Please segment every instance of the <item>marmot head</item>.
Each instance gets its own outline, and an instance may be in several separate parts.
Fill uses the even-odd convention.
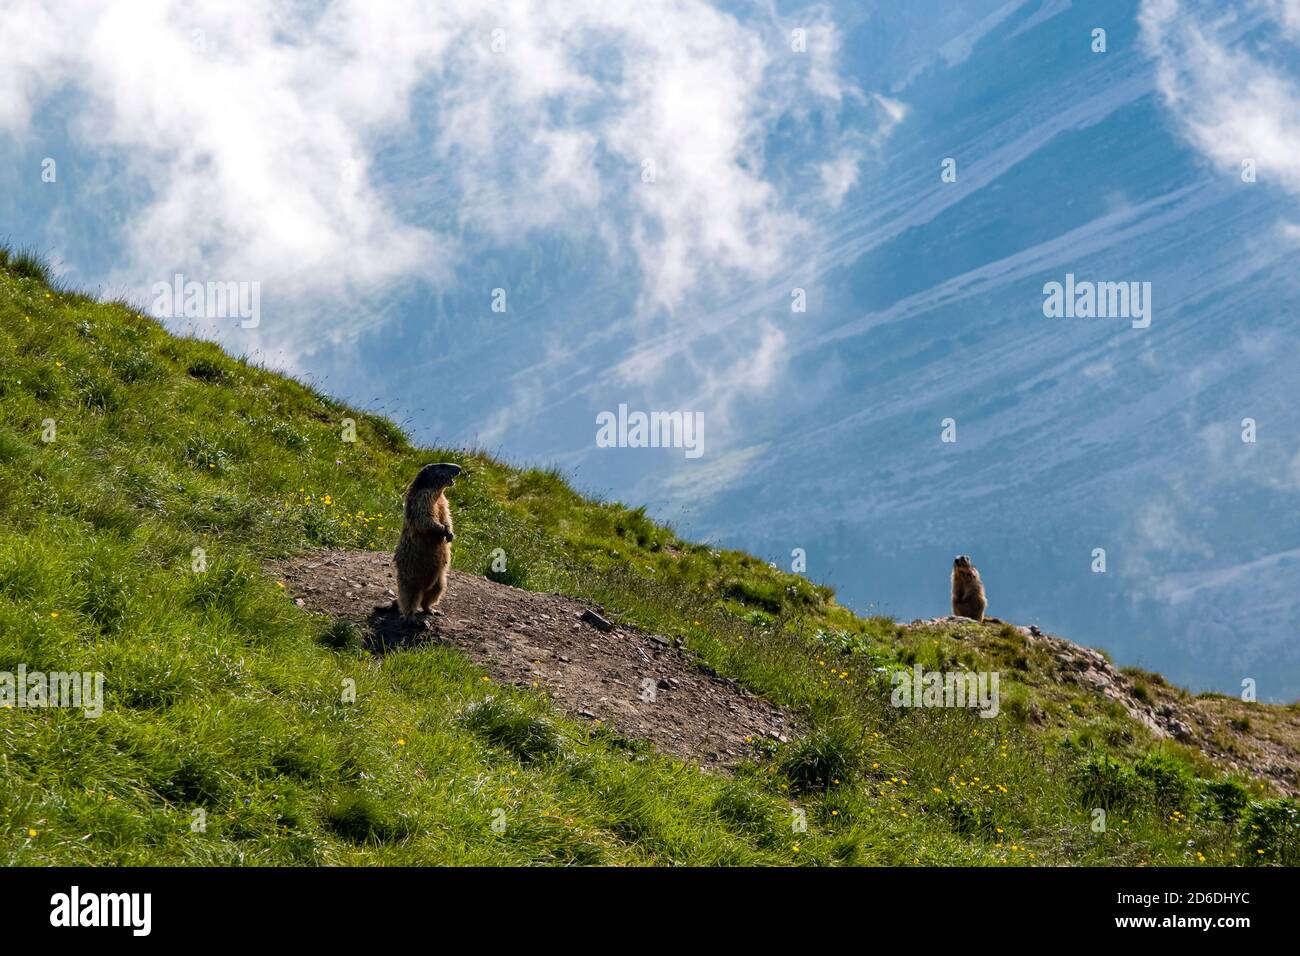
[[[972,566],[970,556],[968,555],[957,555],[954,559],[953,564],[954,568],[969,568]]]
[[[441,490],[454,485],[454,479],[461,474],[463,468],[453,463],[432,463],[424,466],[417,475],[410,488],[411,493],[428,489]]]

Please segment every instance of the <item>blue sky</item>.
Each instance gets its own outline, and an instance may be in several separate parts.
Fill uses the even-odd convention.
[[[990,614],[1063,634],[1194,687],[1236,692],[1249,677],[1265,700],[1300,698],[1300,444],[1294,308],[1300,232],[1300,2],[1055,1],[784,4],[676,2],[396,3],[17,3],[0,26],[0,234],[49,253],[70,283],[149,303],[153,284],[173,277],[260,284],[262,321],[252,330],[225,316],[171,321],[397,418],[423,440],[484,446],[515,462],[559,465],[585,490],[642,505],[689,536],[747,549],[786,566],[795,547],[807,551],[809,575],[836,585],[845,604],[911,618],[945,613],[951,555],[970,552],[989,586]],[[701,413],[705,450],[597,447],[596,415],[619,408]],[[1151,322],[1044,316],[1045,283],[1078,281],[1151,283]]]

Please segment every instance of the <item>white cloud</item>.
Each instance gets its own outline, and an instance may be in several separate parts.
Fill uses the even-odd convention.
[[[121,156],[128,181],[143,187],[123,231],[124,262],[110,283],[140,290],[177,268],[227,279],[258,279],[291,301],[337,301],[353,290],[408,277],[441,280],[464,254],[467,229],[495,242],[524,242],[534,230],[582,231],[598,236],[638,264],[643,309],[670,313],[708,280],[769,275],[809,227],[782,191],[793,177],[769,177],[763,139],[776,120],[830,110],[854,89],[837,77],[837,33],[822,13],[812,18],[808,53],[796,54],[772,24],[748,25],[700,0],[650,0],[635,4],[585,0],[423,3],[334,0],[315,7],[283,0],[220,3],[215,0],[66,0],[52,16],[43,0],[10,0],[0,20],[0,135],[31,136],[34,110],[45,100],[67,114],[81,145]],[[408,221],[396,197],[425,188],[430,177],[451,208],[437,223]],[[375,144],[385,139],[409,146],[400,167],[384,166]],[[640,181],[644,160],[655,162],[656,182]]]
[[[1256,161],[1260,183],[1274,182],[1293,194],[1300,194],[1300,84],[1284,63],[1295,62],[1295,42],[1300,39],[1300,4],[1293,0],[1252,0],[1237,13],[1226,12],[1220,4],[1187,3],[1180,0],[1144,0],[1139,15],[1143,42],[1156,61],[1158,88],[1191,143],[1221,169],[1239,171],[1244,159]],[[1278,32],[1287,42],[1274,42]]]
[[[1142,506],[1136,516],[1134,528],[1137,543],[1146,551],[1169,552],[1173,551],[1210,557],[1212,552],[1208,545],[1193,533],[1187,530],[1177,507],[1169,500],[1151,500]]]
[[[874,93],[872,99],[878,107],[877,124],[871,132],[859,131],[844,137],[845,145],[830,159],[820,164],[818,170],[821,180],[823,200],[833,208],[838,208],[846,195],[857,183],[862,162],[867,155],[879,151],[898,125],[906,119],[909,109],[903,102]]]
[[[0,49],[4,49],[4,56],[0,58],[0,130],[26,131],[30,124],[37,93],[49,83],[42,73],[61,53],[60,24],[55,12],[49,5],[28,0],[25,4],[15,0],[0,11]]]
[[[1300,39],[1300,0],[1263,0],[1273,16],[1281,25],[1286,35],[1292,39]]]
[[[786,350],[786,335],[781,329],[768,322],[759,323],[756,347],[740,356],[727,366],[707,370],[703,378],[703,384],[693,401],[714,408],[725,408],[729,399],[738,395],[762,394],[772,386],[783,369]]]
[[[33,101],[48,96],[70,119],[73,136],[90,149],[116,151],[125,169],[113,184],[119,197],[130,182],[145,194],[123,231],[124,259],[109,283],[139,290],[179,269],[225,280],[261,281],[287,298],[337,296],[355,283],[376,283],[421,269],[441,257],[437,238],[404,222],[382,200],[365,174],[367,138],[402,119],[401,107],[416,77],[411,60],[435,54],[446,39],[428,30],[401,31],[395,7],[332,7],[297,44],[283,42],[280,33],[291,25],[284,6],[262,0],[232,5],[213,3],[63,3],[56,23],[41,16],[42,3],[20,1],[0,18],[0,41],[7,49],[32,41],[42,53],[0,71],[0,126],[19,136],[30,132]]]
[[[819,165],[823,196],[832,207],[839,207],[845,196],[856,184],[859,174],[860,157],[857,151],[851,148],[841,150],[835,157]]]

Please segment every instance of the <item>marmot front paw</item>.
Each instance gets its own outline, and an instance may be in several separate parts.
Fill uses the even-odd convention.
[[[454,533],[448,530],[445,534],[445,539],[448,543],[454,541]]]

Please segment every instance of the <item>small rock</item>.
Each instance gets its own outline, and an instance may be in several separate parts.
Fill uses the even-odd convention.
[[[586,609],[580,616],[580,620],[590,624],[602,631],[609,631],[613,629],[615,625],[610,621],[590,609]]]
[[[300,607],[305,606],[305,600],[302,598],[295,598],[295,604]]]

